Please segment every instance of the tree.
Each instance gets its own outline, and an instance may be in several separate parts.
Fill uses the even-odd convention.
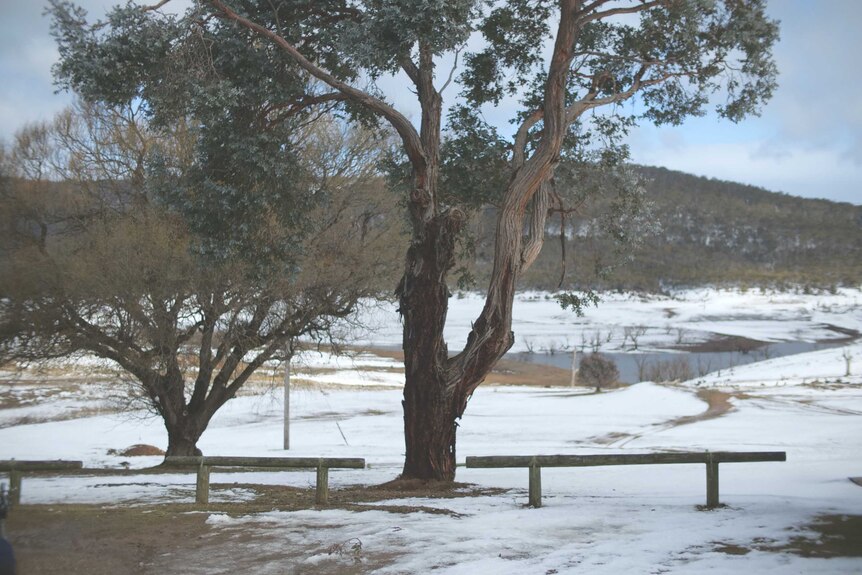
[[[542,247],[548,209],[569,210],[554,192],[553,178],[562,155],[573,153],[588,161],[581,165],[611,167],[626,155],[619,138],[640,118],[659,123],[679,123],[687,116],[701,113],[714,92],[725,93],[717,112],[736,122],[770,97],[777,74],[769,52],[777,38],[777,24],[765,17],[763,0],[511,0],[507,2],[399,0],[345,2],[341,0],[264,2],[203,0],[187,15],[202,36],[217,30],[223,39],[276,51],[325,89],[294,97],[295,106],[318,101],[342,102],[353,117],[387,122],[400,137],[404,161],[400,166],[411,235],[397,294],[404,325],[405,380],[404,405],[406,456],[402,477],[453,480],[457,423],[475,389],[515,340],[511,328],[513,298],[517,279],[529,268]],[[492,272],[484,305],[463,348],[451,356],[444,336],[450,276],[467,211],[485,200],[498,205]],[[142,42],[115,42],[120,32],[142,38],[160,19],[152,11],[109,21],[115,32],[92,38],[75,15],[56,1],[54,11],[66,79],[73,85],[85,86],[97,76],[75,62],[78,57],[100,70],[129,61]],[[417,127],[367,82],[401,72],[416,95],[421,112]],[[507,138],[482,118],[481,110],[507,99],[520,101],[513,137]],[[443,97],[454,71],[435,74],[444,58],[457,59],[463,53],[458,104],[450,107],[448,136],[442,130]],[[142,98],[158,97],[158,84],[145,78],[156,59],[150,49],[136,64],[134,78]],[[549,58],[543,57],[549,41],[553,47]],[[581,300],[570,297],[565,301],[580,306]],[[237,23],[230,37],[227,22]]]
[[[170,134],[153,132],[134,108],[84,104],[59,116],[54,123],[21,130],[6,166],[0,206],[4,252],[0,253],[0,360],[35,360],[85,353],[111,360],[131,378],[132,394],[163,419],[168,435],[167,455],[191,455],[214,413],[237,393],[257,369],[270,360],[282,358],[287,344],[299,338],[326,339],[336,323],[348,317],[363,298],[377,297],[391,269],[385,250],[394,233],[378,196],[382,186],[373,164],[384,149],[376,138],[324,119],[304,128],[305,156],[295,170],[290,193],[245,209],[260,209],[257,220],[224,221],[242,233],[218,228],[205,235],[188,221],[172,196],[178,188],[190,196],[205,193],[210,172],[195,154],[200,142],[187,126],[176,125]],[[303,203],[302,224],[288,226],[285,222],[302,196],[317,196]],[[234,245],[256,240],[256,252],[234,251]]]
[[[595,352],[584,357],[578,371],[578,381],[585,385],[595,387],[597,394],[603,388],[618,382],[619,376],[619,372],[614,362]]]

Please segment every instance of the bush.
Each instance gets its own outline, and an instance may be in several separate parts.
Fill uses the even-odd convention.
[[[577,373],[578,381],[583,385],[595,387],[597,392],[602,388],[617,383],[619,376],[619,372],[614,362],[597,353],[591,353],[582,360]]]

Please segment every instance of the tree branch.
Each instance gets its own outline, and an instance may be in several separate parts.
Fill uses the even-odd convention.
[[[210,4],[226,18],[272,41],[284,50],[305,71],[387,120],[401,137],[407,154],[412,164],[416,167],[424,169],[426,162],[425,154],[418,134],[408,119],[402,114],[383,101],[338,79],[310,61],[282,36],[240,15],[219,0],[209,0]]]
[[[657,6],[667,4],[671,0],[654,0],[645,2],[641,0],[642,4],[635,6],[611,9],[586,15],[579,19],[579,23],[584,24],[593,21],[605,19],[612,16],[639,13],[648,10]],[[593,3],[600,5],[602,3]]]
[[[553,179],[546,179],[540,186],[538,192],[534,195],[532,209],[530,224],[530,234],[526,242],[522,248],[521,257],[520,272],[522,273],[528,269],[539,255],[543,246],[545,233],[545,225],[551,202],[553,185]]]
[[[513,147],[513,156],[512,163],[513,171],[517,170],[523,166],[526,158],[526,147],[529,134],[529,130],[543,118],[543,110],[536,110],[528,115],[517,131]]]
[[[454,78],[454,74],[457,69],[458,65],[458,58],[463,47],[456,49],[454,58],[454,62],[447,79],[439,91],[441,94],[450,84]]]

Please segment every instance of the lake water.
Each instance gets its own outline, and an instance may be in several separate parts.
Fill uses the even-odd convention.
[[[621,383],[632,384],[643,380],[660,379],[662,377],[648,377],[658,372],[669,380],[694,378],[716,371],[767,359],[829,348],[839,344],[796,342],[780,342],[766,345],[750,351],[712,352],[651,351],[641,353],[599,352],[603,356],[615,362],[619,371]],[[568,370],[572,368],[572,352],[560,352],[552,354],[519,352],[507,354],[506,358],[514,360],[553,366]],[[579,352],[580,358],[585,357]]]

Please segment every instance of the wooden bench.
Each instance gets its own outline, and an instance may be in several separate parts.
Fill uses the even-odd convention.
[[[16,505],[20,503],[22,479],[23,474],[29,472],[58,471],[63,471],[75,469],[81,469],[83,465],[82,461],[54,460],[50,461],[18,460],[0,460],[0,473],[5,472],[9,474],[9,504]]]
[[[541,467],[578,467],[622,465],[686,464],[697,463],[706,464],[706,508],[711,509],[719,506],[719,472],[718,467],[720,463],[786,461],[787,452],[706,452],[653,453],[649,454],[618,454],[572,455],[499,456],[466,457],[466,468],[504,468],[525,467],[529,468],[529,505],[533,507],[541,507]]]
[[[328,472],[330,468],[365,469],[365,460],[361,458],[318,458],[296,457],[242,457],[220,456],[171,456],[165,458],[164,465],[170,467],[197,467],[196,502],[206,504],[209,498],[210,471],[212,467],[234,467],[288,469],[316,469],[316,495],[315,500],[317,504],[328,504]]]

